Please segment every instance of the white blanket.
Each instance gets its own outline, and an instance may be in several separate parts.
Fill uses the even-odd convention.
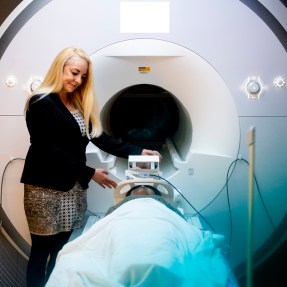
[[[213,235],[209,232],[200,230],[184,220],[177,214],[158,201],[150,198],[140,198],[127,202],[92,226],[86,233],[65,245],[58,255],[57,262],[46,287],[77,287],[88,286],[115,287],[132,286],[143,287],[164,286],[168,287],[191,286],[205,287],[210,286],[228,286],[231,273],[221,253],[218,236]]]

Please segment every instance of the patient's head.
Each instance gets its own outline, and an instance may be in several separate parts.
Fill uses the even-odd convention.
[[[161,196],[161,195],[160,191],[153,186],[149,185],[138,185],[133,187],[126,193],[126,197],[132,195],[157,195]]]

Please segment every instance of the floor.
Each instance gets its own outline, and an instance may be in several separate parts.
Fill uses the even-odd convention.
[[[0,287],[25,287],[26,285],[25,281],[25,276],[27,264],[27,260],[23,258],[24,257],[15,250],[15,249],[5,237],[2,233],[0,228]]]

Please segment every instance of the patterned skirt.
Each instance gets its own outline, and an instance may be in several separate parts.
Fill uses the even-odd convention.
[[[62,232],[66,232],[81,227],[85,219],[85,214],[87,207],[87,191],[82,188],[77,182],[76,185],[70,190],[65,192],[52,189],[44,188],[32,185],[24,184],[24,207],[30,232],[39,235],[53,235]]]

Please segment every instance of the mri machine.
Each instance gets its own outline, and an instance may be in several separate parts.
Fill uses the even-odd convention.
[[[244,273],[246,258],[246,242],[248,219],[248,167],[249,155],[246,135],[250,127],[255,127],[255,171],[256,181],[254,199],[253,234],[253,257],[256,265],[263,261],[286,239],[287,185],[287,89],[286,85],[287,71],[287,10],[284,1],[274,1],[204,0],[200,1],[182,0],[156,1],[160,9],[154,10],[155,6],[141,7],[141,15],[130,20],[130,28],[136,22],[143,24],[145,30],[128,29],[123,21],[127,15],[126,4],[151,4],[155,1],[126,1],[74,0],[39,0],[35,1],[22,1],[1,26],[0,59],[0,111],[1,139],[0,166],[2,175],[1,196],[1,219],[3,223],[2,231],[24,258],[28,257],[30,240],[23,208],[23,187],[19,182],[29,141],[23,114],[23,106],[28,95],[40,82],[55,55],[64,47],[71,45],[81,46],[90,56],[94,64],[96,89],[104,130],[112,135],[137,144],[159,149],[163,155],[161,166],[163,177],[172,182],[220,234],[224,234],[231,247],[229,257],[231,265],[238,275]],[[93,146],[87,146],[88,165],[107,168],[118,183],[124,180],[127,161],[104,153]],[[102,189],[97,185],[91,182],[88,193],[89,210],[96,214],[103,214],[113,202],[113,192]],[[156,17],[162,14],[165,25],[158,30],[154,30],[153,14],[149,11],[157,11]],[[192,215],[196,212],[182,199],[182,207],[187,215]]]

